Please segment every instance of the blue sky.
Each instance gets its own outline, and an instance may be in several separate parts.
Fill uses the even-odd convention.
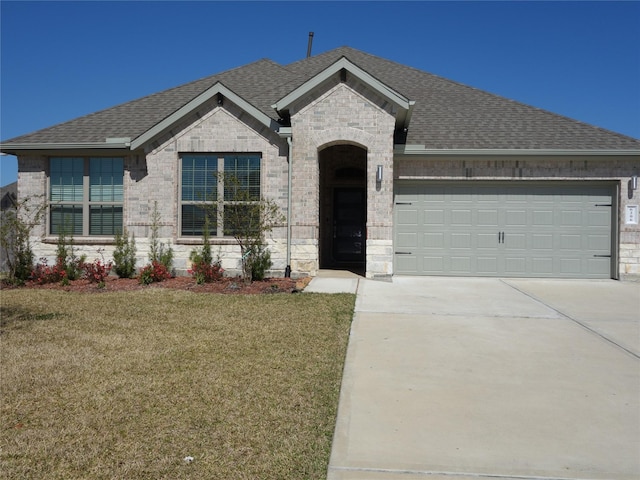
[[[0,1],[0,139],[5,140],[263,58],[286,64],[305,57],[309,31],[314,31],[313,54],[346,45],[491,92],[640,139],[640,2],[208,2],[21,2]],[[16,158],[4,156],[0,158],[0,186],[17,179]]]

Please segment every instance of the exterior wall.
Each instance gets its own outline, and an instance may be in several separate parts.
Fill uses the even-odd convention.
[[[471,181],[476,180],[572,180],[601,180],[614,182],[619,186],[618,211],[618,272],[621,279],[640,280],[640,224],[625,224],[625,215],[627,206],[640,205],[640,192],[632,192],[630,188],[630,177],[640,172],[640,156],[512,156],[480,157],[436,156],[425,157],[397,156],[394,162],[394,180],[409,180],[413,179]]]
[[[261,174],[262,195],[275,201],[286,216],[288,171],[286,144],[277,134],[245,113],[228,100],[222,107],[212,103],[203,107],[162,138],[158,139],[147,152],[138,152],[125,157],[123,222],[129,233],[135,235],[137,251],[137,266],[141,267],[148,263],[149,240],[152,213],[156,204],[160,217],[159,241],[170,244],[174,251],[174,266],[178,274],[184,274],[190,266],[189,257],[191,251],[202,244],[201,238],[180,238],[178,221],[179,199],[179,154],[185,152],[220,153],[262,153]],[[35,195],[46,195],[47,156],[19,157],[19,198]],[[223,267],[229,274],[240,273],[240,250],[234,239],[211,237],[212,253],[221,257]],[[112,238],[74,237],[75,252],[87,255],[88,260],[99,258],[101,251],[106,261],[112,258],[114,246]],[[273,263],[272,274],[282,275],[286,266],[286,225],[281,225],[273,230],[267,239]],[[45,257],[51,262],[55,259],[57,237],[45,237],[46,222],[33,231],[32,243],[36,258]]]
[[[336,144],[351,144],[367,149],[367,218],[366,275],[370,278],[392,275],[392,251],[393,135],[395,119],[383,98],[371,94],[359,84],[338,83],[322,94],[312,98],[307,98],[291,108],[292,142],[292,252],[291,265],[294,272],[315,275],[319,264],[319,150]],[[382,165],[385,173],[381,185],[376,185],[375,177],[377,165]]]
[[[275,201],[285,216],[287,208],[287,182],[288,168],[285,142],[269,129],[249,116],[229,101],[225,100],[223,107],[214,106],[185,121],[182,130],[169,137],[162,139],[161,143],[146,155],[146,160],[136,175],[131,175],[132,179],[129,191],[127,224],[140,238],[149,236],[150,214],[156,201],[162,218],[161,237],[171,242],[175,253],[174,265],[179,272],[183,272],[190,267],[189,255],[195,246],[202,243],[200,238],[181,238],[178,225],[179,193],[179,154],[188,152],[243,153],[260,152],[262,156],[261,169],[262,195]],[[211,237],[212,253],[221,257],[223,269],[231,273],[240,273],[240,251],[234,239]],[[273,230],[267,239],[273,263],[272,273],[282,275],[286,266],[286,227],[282,225]]]

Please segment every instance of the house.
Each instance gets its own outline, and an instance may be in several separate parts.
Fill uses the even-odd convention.
[[[214,200],[218,215],[211,244],[228,271],[238,271],[240,253],[224,224],[224,209],[236,208],[216,172],[234,173],[244,188],[277,202],[287,221],[268,236],[275,275],[315,275],[319,269],[362,269],[368,278],[389,278],[396,275],[502,276],[507,277],[640,278],[640,235],[637,182],[640,171],[640,141],[470,87],[344,46],[285,66],[266,59],[3,142],[0,149],[19,158],[19,198],[45,194],[50,205],[46,221],[33,235],[36,257],[53,256],[59,231],[71,225],[76,245],[91,258],[100,248],[108,254],[113,250],[113,234],[124,227],[136,237],[140,265],[145,263],[154,204],[161,215],[160,236],[174,248],[176,269],[187,270],[189,252],[200,243],[203,224],[202,201]]]

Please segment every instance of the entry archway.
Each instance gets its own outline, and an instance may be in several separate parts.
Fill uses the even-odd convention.
[[[320,228],[319,237],[320,268],[350,270],[364,275],[366,258],[367,187],[367,150],[359,146],[347,144],[331,145],[319,151],[320,198],[319,207]]]

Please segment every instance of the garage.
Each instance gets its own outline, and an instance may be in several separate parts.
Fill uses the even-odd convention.
[[[617,241],[615,237],[616,184],[601,182],[488,182],[463,182],[409,182],[396,184],[394,195],[394,269],[397,274],[412,275],[483,276],[561,278],[613,278]]]

